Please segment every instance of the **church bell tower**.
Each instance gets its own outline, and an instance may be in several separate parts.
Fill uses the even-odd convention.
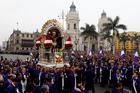
[[[79,23],[80,19],[79,18],[79,14],[76,10],[76,6],[74,5],[74,1],[70,7],[70,9],[66,17],[66,25],[67,29],[66,27],[67,34],[71,37],[73,45],[73,49],[75,50],[79,50],[79,46],[81,46],[79,44],[80,40],[79,39],[80,35],[79,28]]]

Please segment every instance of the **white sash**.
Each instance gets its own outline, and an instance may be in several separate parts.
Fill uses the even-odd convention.
[[[41,79],[41,72],[40,70],[39,77],[39,85],[40,87]]]
[[[62,77],[62,91],[64,88],[64,77]],[[63,73],[62,71],[62,75],[65,75]]]
[[[120,76],[121,78],[120,74],[117,74],[117,83],[121,82],[120,81]]]
[[[76,80],[76,76],[75,79],[75,90],[76,88],[76,84],[77,86]]]
[[[101,71],[102,73],[102,68],[100,68],[100,82],[101,84],[102,80],[101,77],[102,79]]]
[[[19,93],[20,93],[18,89],[19,88],[16,88],[16,92]],[[23,93],[24,93],[24,92],[23,91]]]
[[[51,83],[54,84],[54,78],[52,78]]]
[[[77,82],[76,81],[76,76],[75,79],[75,87],[74,88],[76,89]],[[75,73],[74,74],[75,76]]]
[[[111,75],[112,69],[110,69],[110,75],[109,79],[111,80]]]
[[[27,81],[26,79],[23,83],[23,80],[21,80],[22,88],[22,92],[24,93],[26,89]]]
[[[134,79],[133,81],[133,86],[135,93],[137,93],[137,91],[135,85],[136,81]]]

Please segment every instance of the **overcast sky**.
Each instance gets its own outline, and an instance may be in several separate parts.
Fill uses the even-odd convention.
[[[17,22],[19,23],[18,28],[23,32],[35,32],[38,27],[39,32],[40,30],[41,32],[41,28],[46,21],[50,19],[55,19],[59,20],[58,16],[61,15],[63,9],[66,16],[67,12],[68,13],[70,5],[71,5],[73,1],[76,6],[76,10],[79,12],[80,20],[80,27],[85,25],[85,23],[93,24],[97,26],[98,20],[101,16],[102,11],[105,10],[105,13],[106,11],[108,17],[114,18],[115,16],[119,16],[120,18],[120,23],[122,23],[126,25],[128,29],[127,31],[140,31],[140,0],[0,0],[0,45],[1,43],[1,42],[8,39],[10,35],[13,31],[13,29],[17,29]]]

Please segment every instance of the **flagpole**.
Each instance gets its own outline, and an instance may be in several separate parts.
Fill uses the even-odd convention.
[[[18,27],[19,27],[19,23],[17,21],[16,25],[17,23],[17,30],[19,30]]]

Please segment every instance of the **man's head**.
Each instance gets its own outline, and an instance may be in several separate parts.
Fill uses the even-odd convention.
[[[124,89],[123,88],[123,87],[121,83],[118,83],[116,87],[120,90]]]
[[[135,72],[133,75],[134,78],[138,78],[138,73]]]
[[[20,80],[20,79],[16,77],[17,78],[15,78],[12,80],[15,86],[17,86],[19,84]]]
[[[8,77],[8,79],[13,80],[16,76],[14,74],[10,74]]]
[[[120,72],[119,68],[118,70],[117,68],[116,73],[119,74]]]
[[[12,69],[13,73],[15,74],[17,71],[17,67],[15,65]]]
[[[4,70],[4,66],[0,66],[0,73],[3,74]]]
[[[47,85],[43,85],[41,88],[41,93],[49,93],[49,87]]]
[[[19,79],[23,78],[22,77],[22,74],[20,73],[16,73],[16,77]]]
[[[23,74],[24,73],[26,72],[26,68],[24,66],[22,69]]]

